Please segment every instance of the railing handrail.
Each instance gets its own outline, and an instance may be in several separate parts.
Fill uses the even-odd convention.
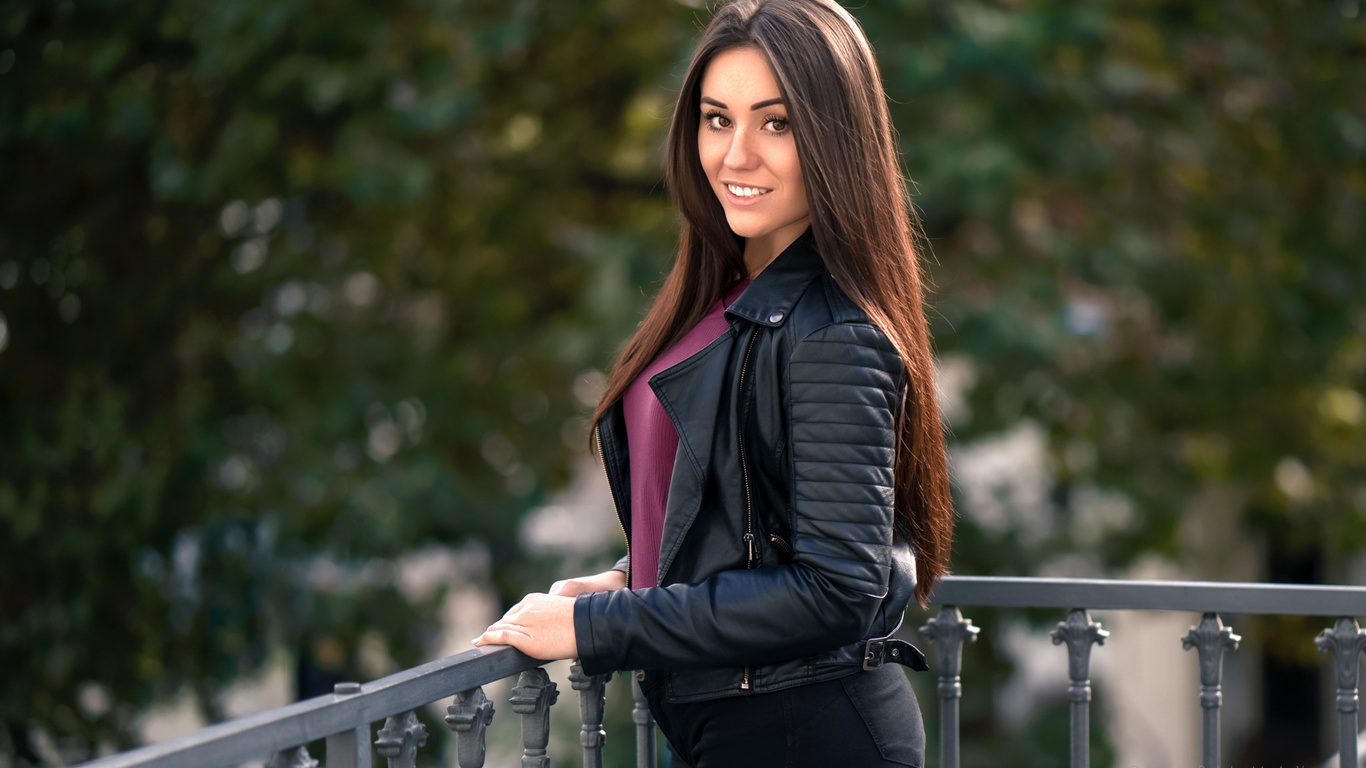
[[[930,601],[944,608],[919,633],[936,643],[940,669],[941,761],[950,768],[957,766],[957,709],[962,645],[975,639],[978,629],[958,611],[958,606],[1068,609],[1069,617],[1053,633],[1054,644],[1068,643],[1072,736],[1072,766],[1088,764],[1089,660],[1091,645],[1101,643],[1108,633],[1089,618],[1088,610],[1164,610],[1203,613],[1200,629],[1193,628],[1182,645],[1201,651],[1206,764],[1218,764],[1218,723],[1219,657],[1236,646],[1238,637],[1220,623],[1219,614],[1271,614],[1337,617],[1337,623],[1314,640],[1321,651],[1334,653],[1338,674],[1342,766],[1355,765],[1356,654],[1366,647],[1366,638],[1353,616],[1366,614],[1366,586],[977,576],[946,576],[936,587]],[[484,723],[472,725],[469,712],[488,706],[479,687],[523,672],[513,697],[514,710],[523,716],[524,764],[542,765],[545,753],[549,707],[557,694],[539,661],[507,646],[486,646],[417,666],[365,684],[345,684],[330,694],[211,726],[183,737],[83,764],[87,768],[141,768],[192,765],[229,766],[296,749],[301,758],[280,764],[316,765],[300,746],[326,737],[330,768],[369,768],[371,724],[461,694],[447,719],[448,726],[461,732],[461,749],[477,744],[478,764],[482,765]],[[576,669],[570,680],[583,697],[585,765],[601,766],[601,707],[605,677],[589,678]],[[653,725],[637,685],[633,687],[638,744],[648,747],[637,756],[640,766],[653,766]],[[425,729],[410,713],[405,716],[422,734],[413,744],[402,723],[381,729],[377,749],[413,748],[425,741]],[[483,705],[471,705],[466,698],[476,692]],[[410,757],[395,764],[412,766]]]
[[[434,701],[544,665],[509,646],[484,646],[414,667],[361,685],[355,693],[332,693],[210,726],[182,737],[82,764],[82,768],[152,768],[185,766],[187,756],[192,753],[196,765],[230,765],[260,759],[268,755],[389,717],[425,706]]]
[[[1366,587],[1351,586],[1262,583],[974,576],[945,576],[936,587],[929,601],[936,605],[1107,610],[1163,610],[1201,613],[1302,615],[1309,616],[1366,616]]]

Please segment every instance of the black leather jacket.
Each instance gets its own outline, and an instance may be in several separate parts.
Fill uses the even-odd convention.
[[[911,546],[895,537],[892,496],[895,432],[906,379],[902,362],[886,337],[836,285],[806,234],[782,252],[726,311],[729,330],[694,356],[652,377],[649,383],[676,428],[680,440],[666,506],[657,587],[580,595],[575,604],[574,619],[580,662],[588,674],[625,669],[665,670],[668,700],[680,702],[771,691],[839,677],[887,660],[924,668],[924,657],[908,643],[884,639],[896,630],[916,584]],[[616,510],[629,539],[630,489],[623,408],[618,400],[598,423],[598,440]]]

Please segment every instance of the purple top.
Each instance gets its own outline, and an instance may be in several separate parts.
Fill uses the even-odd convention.
[[[678,438],[672,423],[648,383],[650,378],[696,354],[727,331],[724,310],[737,299],[750,282],[746,280],[738,284],[713,306],[706,316],[680,340],[651,363],[628,387],[624,396],[624,406],[630,473],[631,501],[631,589],[657,586],[662,531],[671,476],[678,446]]]

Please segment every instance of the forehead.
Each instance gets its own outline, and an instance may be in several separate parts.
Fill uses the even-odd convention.
[[[722,101],[734,109],[747,108],[748,104],[780,97],[781,93],[767,60],[759,49],[752,45],[724,50],[715,55],[705,69],[701,83],[701,95]]]

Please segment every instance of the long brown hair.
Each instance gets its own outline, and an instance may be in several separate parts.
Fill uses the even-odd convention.
[[[938,578],[947,571],[954,523],[942,429],[935,395],[929,334],[923,311],[919,260],[908,192],[880,78],[870,45],[855,19],[833,0],[739,0],[721,7],[702,35],[688,69],[672,119],[666,149],[666,176],[671,195],[683,218],[677,260],[642,324],[617,359],[593,419],[594,425],[652,361],[694,327],[726,289],[745,276],[743,241],[730,230],[722,207],[710,186],[699,159],[700,85],[708,63],[722,50],[754,45],[766,56],[787,106],[809,204],[814,245],[837,284],[891,340],[909,372],[909,394],[900,427],[894,488],[899,530],[913,542],[917,556],[917,600],[924,605]]]

